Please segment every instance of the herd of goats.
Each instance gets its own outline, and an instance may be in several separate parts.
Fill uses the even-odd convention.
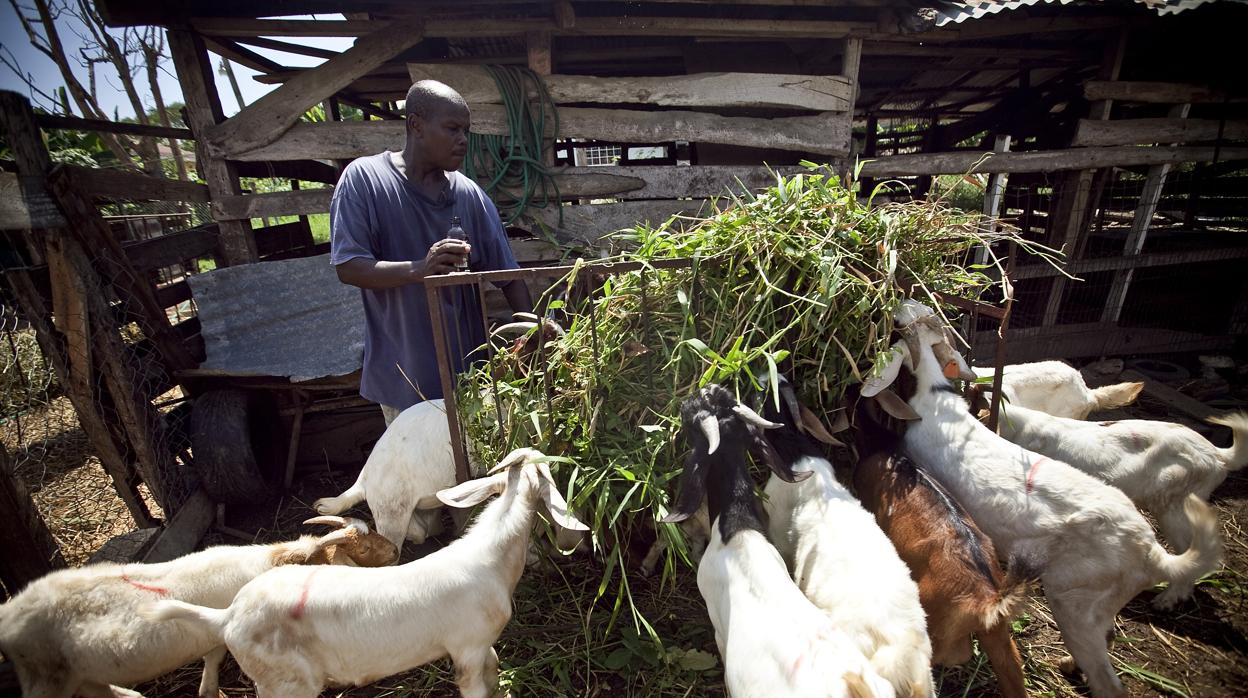
[[[1006,698],[1026,696],[1021,659],[1010,626],[1032,586],[1040,584],[1069,654],[1062,669],[1082,669],[1094,698],[1126,695],[1108,656],[1115,616],[1131,598],[1163,581],[1169,585],[1152,602],[1164,611],[1189,598],[1198,579],[1219,566],[1222,550],[1219,521],[1206,500],[1229,472],[1248,464],[1248,413],[1210,420],[1233,429],[1233,447],[1220,449],[1186,426],[1156,421],[1087,422],[1089,412],[1132,402],[1142,386],[1132,382],[1090,390],[1073,368],[1055,361],[1006,367],[999,435],[984,425],[984,391],[956,391],[951,379],[975,379],[935,311],[908,299],[894,313],[897,339],[882,372],[851,388],[846,398],[857,458],[851,490],[839,481],[823,449],[835,439],[783,378],[755,411],[722,386],[710,383],[685,399],[679,414],[690,451],[667,522],[704,537],[696,579],[714,630],[731,697],[934,696],[932,666],[966,662],[977,637]],[[455,484],[443,404],[433,400],[405,410],[381,437],[354,484],[339,496],[316,501],[313,523],[335,526],[328,535],[266,545],[214,547],[161,564],[97,564],[49,573],[0,606],[0,655],[14,663],[25,697],[140,696],[128,688],[203,657],[199,698],[218,698],[218,668],[228,649],[262,698],[312,698],[329,685],[362,685],[449,656],[463,697],[479,698],[498,692],[498,658],[493,647],[511,617],[513,592],[524,570],[538,513],[567,533],[587,530],[561,495],[545,456],[533,449],[516,449],[480,478]],[[396,566],[403,543],[434,534],[445,504],[462,527],[466,510],[495,496],[459,538],[427,556]],[[338,514],[366,499],[377,529]],[[773,471],[760,499],[746,456]],[[1150,513],[1175,554],[1162,547],[1138,507]]]

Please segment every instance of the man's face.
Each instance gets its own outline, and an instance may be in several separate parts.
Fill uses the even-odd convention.
[[[448,105],[432,111],[427,117],[423,118],[413,115],[408,116],[409,126],[415,129],[419,137],[425,159],[447,171],[458,170],[467,154],[467,141],[470,124],[470,114],[464,106]]]

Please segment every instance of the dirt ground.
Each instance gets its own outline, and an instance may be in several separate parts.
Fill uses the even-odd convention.
[[[629,577],[630,593],[668,644],[658,655],[626,619],[617,619],[609,634],[610,594],[596,605],[592,603],[603,568],[585,557],[570,557],[528,571],[516,595],[515,615],[497,646],[505,680],[515,695],[723,696],[722,673],[704,655],[717,656],[712,633],[690,569],[680,570],[673,583]],[[1239,696],[1248,693],[1248,526],[1248,469],[1231,474],[1212,499],[1221,519],[1226,548],[1223,567],[1199,583],[1194,599],[1172,612],[1157,612],[1148,604],[1156,591],[1144,592],[1119,613],[1113,658],[1131,695]],[[134,527],[73,418],[67,402],[60,398],[44,414],[27,415],[20,434],[10,421],[0,434],[70,564],[81,565],[110,538]],[[305,532],[300,522],[313,514],[310,505],[315,498],[338,492],[354,479],[354,472],[304,473],[291,490],[269,506],[249,512],[227,512],[228,525],[254,533],[246,542],[214,530],[204,544],[233,544],[286,539]],[[1030,693],[1037,696],[1087,696],[1081,680],[1064,678],[1055,667],[1063,654],[1060,637],[1038,593],[1014,627],[1025,661]],[[445,661],[365,687],[323,693],[328,696],[455,696],[452,671]],[[967,667],[935,670],[941,696],[996,696],[991,670],[978,654]],[[1202,430],[1220,446],[1229,445],[1229,429],[1204,425],[1146,395],[1127,410],[1096,415],[1106,419],[1129,417],[1174,420]],[[1204,400],[1216,395],[1216,406],[1248,405],[1248,376],[1241,374],[1212,387],[1196,379],[1170,383]],[[191,666],[139,688],[149,697],[195,695],[199,666]],[[254,695],[250,682],[229,659],[221,677],[226,696]],[[405,560],[421,554],[407,545]]]

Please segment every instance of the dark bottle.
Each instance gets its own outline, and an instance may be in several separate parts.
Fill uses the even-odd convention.
[[[468,239],[466,233],[462,227],[458,216],[451,218],[451,226],[447,232],[446,237],[452,239],[462,240],[466,242]],[[467,256],[461,261],[456,263],[455,268],[459,271],[468,271],[468,265]]]

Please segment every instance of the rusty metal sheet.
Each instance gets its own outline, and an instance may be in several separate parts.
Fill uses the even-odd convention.
[[[364,338],[364,313],[359,289],[340,283],[327,255],[228,267],[188,277],[202,326],[207,358],[199,368],[220,371],[225,375],[289,377],[292,382],[348,374],[361,368]]]

